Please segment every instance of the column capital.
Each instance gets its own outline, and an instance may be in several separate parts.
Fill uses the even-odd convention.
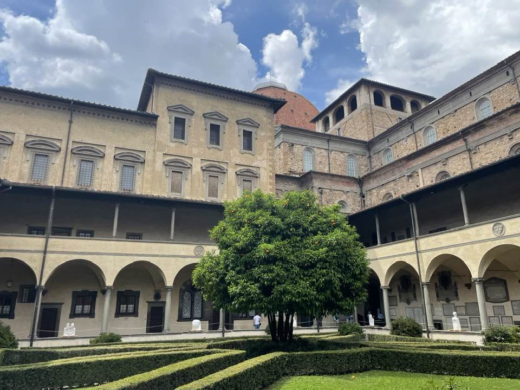
[[[168,291],[172,291],[173,290],[173,286],[165,286],[165,290]]]
[[[428,287],[429,286],[433,284],[430,282],[422,282],[422,284],[424,287]]]
[[[473,277],[472,282],[477,284],[478,283],[482,283],[486,280],[485,279],[480,277],[478,278],[474,278]]]
[[[390,288],[390,286],[381,286],[380,288],[383,290],[389,290]]]

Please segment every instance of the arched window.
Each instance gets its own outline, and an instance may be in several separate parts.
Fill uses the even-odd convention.
[[[492,115],[493,115],[493,109],[491,103],[491,101],[486,97],[482,97],[484,98],[479,99],[476,104],[476,110],[477,120],[482,120]]]
[[[203,299],[201,292],[192,286],[191,280],[189,280],[184,283],[179,291],[179,320],[186,320],[201,319],[203,315],[204,304]]]
[[[389,192],[385,194],[382,199],[383,202],[386,202],[393,199],[393,197],[392,193]]]
[[[323,132],[327,132],[330,128],[330,122],[329,117],[325,117],[323,120],[322,124],[323,126]]]
[[[436,136],[436,132],[433,126],[427,126],[423,132],[423,138],[424,146],[427,146],[435,142],[436,142],[437,138]]]
[[[303,166],[304,172],[308,172],[309,171],[314,170],[314,152],[312,148],[306,148],[304,149],[303,162]]]
[[[411,109],[412,114],[420,110],[421,109],[421,105],[418,101],[414,100],[413,99],[410,103]]]
[[[347,203],[344,201],[339,201],[338,204],[340,207],[340,212],[345,214],[349,213],[349,209]]]
[[[389,163],[393,162],[393,152],[391,148],[388,148],[384,150],[382,156],[383,165],[389,164]]]
[[[347,170],[347,176],[353,177],[357,177],[358,176],[357,171],[357,157],[351,154],[349,155],[348,155],[346,160]]]
[[[437,174],[435,182],[438,183],[446,180],[450,178],[451,177],[449,173],[445,171],[442,171]]]
[[[510,156],[519,155],[520,155],[520,143],[516,143],[518,144],[513,145],[513,147],[511,147],[509,154]]]
[[[349,113],[351,113],[357,109],[357,97],[354,95],[350,97],[348,105],[349,107]]]
[[[341,105],[335,110],[334,115],[334,124],[336,124],[342,120],[345,116],[344,108],[343,105]]]
[[[390,97],[391,109],[398,111],[404,112],[405,110],[405,104],[404,99],[397,95],[393,95],[391,96]]]
[[[384,107],[384,96],[382,92],[376,90],[376,91],[373,92],[373,96],[374,104],[375,106]]]

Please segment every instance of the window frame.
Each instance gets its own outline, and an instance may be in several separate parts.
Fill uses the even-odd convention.
[[[342,104],[339,105],[334,109],[333,114],[334,125],[338,124],[339,123],[346,118],[345,111],[345,106]],[[337,117],[337,113],[338,114],[340,110],[343,110],[343,115],[338,121]]]
[[[349,209],[347,201],[341,200],[337,203],[340,207],[340,213],[344,214],[348,214],[350,213],[350,209]]]
[[[382,202],[386,202],[390,201],[394,199],[394,195],[390,192],[386,192],[383,196],[382,198]]]
[[[72,148],[71,153],[73,156],[73,165],[77,166],[76,173],[75,181],[75,185],[80,188],[92,188],[95,186],[96,176],[96,171],[100,169],[101,161],[105,156],[105,152],[98,148],[93,146],[87,145],[80,145]],[[85,160],[86,161],[90,161],[93,163],[92,170],[91,182],[90,186],[84,186],[79,184],[80,175],[81,167],[81,162]]]
[[[240,150],[240,153],[244,154],[248,154],[255,155],[256,153],[258,132],[260,127],[259,123],[250,118],[243,118],[245,119],[240,119],[236,121],[238,133]],[[244,131],[248,131],[252,133],[252,150],[248,150],[244,149]]]
[[[186,194],[186,184],[185,182],[189,180],[190,172],[192,168],[192,164],[184,159],[178,158],[171,158],[163,162],[165,167],[166,181],[166,189],[167,193],[175,197],[184,198]],[[171,191],[171,172],[178,172],[182,173],[182,186],[181,193],[175,193]]]
[[[143,233],[129,232],[127,232],[125,236],[126,238],[126,240],[137,241],[142,241],[143,239]],[[130,238],[130,236],[138,236],[141,238]]]
[[[393,94],[389,96],[390,102],[390,109],[394,111],[401,112],[407,112],[407,103],[405,99],[401,96],[396,94]],[[402,110],[400,110],[396,108],[393,107],[392,102],[392,98],[396,99],[400,101],[402,105]]]
[[[188,107],[182,104],[175,104],[177,105],[168,106],[167,108],[169,120],[170,130],[170,142],[175,142],[184,144],[188,144],[190,139],[191,128],[191,124],[193,116],[195,112]],[[184,139],[179,139],[174,137],[175,125],[175,118],[185,119]]]
[[[373,91],[372,92],[373,105],[377,107],[386,107],[386,98],[384,92],[383,92],[380,90],[377,89]],[[382,104],[380,105],[376,104],[375,93],[376,95],[376,93],[380,95],[382,100]]]
[[[358,167],[358,161],[357,156],[351,153],[346,156],[346,164],[347,170],[346,175],[349,177],[359,178]],[[353,167],[354,171],[353,174],[350,174],[349,171],[349,160],[352,161],[353,161]]]
[[[36,294],[37,289],[35,284],[21,284],[19,287],[18,303],[33,303],[35,302]],[[27,301],[23,301],[24,297],[24,290],[29,290]]]
[[[46,232],[46,228],[45,227],[37,226],[28,226],[27,233],[27,235],[41,236],[45,236]],[[41,230],[42,232],[42,234],[33,234],[29,232],[32,230]]]
[[[209,163],[202,166],[204,187],[205,196],[205,200],[212,201],[221,201],[223,198],[223,189],[225,181],[227,170],[224,166],[217,164],[213,163]],[[216,198],[209,196],[209,176],[218,176],[218,197]]]
[[[51,229],[51,236],[60,237],[72,237],[72,233],[73,229],[74,228],[70,227],[52,226]],[[67,233],[65,234],[57,234],[55,233],[59,232],[61,231],[61,233]]]
[[[477,120],[478,121],[480,121],[488,118],[493,115],[494,115],[495,112],[494,107],[492,103],[492,100],[487,95],[479,98],[475,103],[475,112]],[[491,112],[490,114],[484,117],[482,116],[481,107],[480,109],[481,104],[485,102],[485,101],[489,102],[489,105]]]
[[[76,180],[76,184],[78,187],[85,188],[91,188],[94,186],[95,176],[95,170],[96,163],[93,159],[81,158],[80,158],[78,163]],[[88,162],[92,163],[91,171],[90,176],[90,184],[88,185],[84,185],[80,184],[81,175],[82,169],[81,171],[82,163],[84,162]]]
[[[203,116],[205,121],[206,141],[206,146],[211,149],[212,148],[220,150],[224,149],[225,140],[226,126],[228,119],[226,116],[218,112],[215,111],[213,112],[204,113]],[[219,145],[212,145],[210,141],[211,137],[211,125],[215,125],[219,126],[219,137],[220,141]]]
[[[303,149],[302,164],[303,172],[306,172],[315,171],[316,168],[315,153],[314,149],[311,147],[306,147]],[[310,152],[311,154],[311,169],[307,170],[305,166],[305,158],[306,152]]]
[[[126,163],[126,162],[121,164],[120,170],[119,185],[119,191],[127,193],[135,193],[136,189],[137,173],[137,168],[136,164],[132,163]],[[132,187],[129,191],[129,189],[123,189],[123,173],[125,169],[125,167],[131,167],[133,168],[133,172]]]
[[[237,171],[236,172],[237,181],[237,185],[239,189],[239,196],[242,196],[244,193],[244,180],[250,180],[252,183],[252,192],[258,188],[260,175],[256,170],[248,168],[244,168]]]
[[[512,145],[510,149],[509,150],[508,156],[513,156],[520,155],[520,143],[515,143],[517,144]]]
[[[7,136],[1,133],[0,134],[0,174],[1,174],[5,159],[6,161],[9,153],[9,147],[13,145],[13,141]]]
[[[411,114],[413,114],[421,110],[422,109],[422,105],[418,100],[414,99],[413,98],[410,102],[410,108]],[[417,110],[414,111],[413,106],[414,103],[417,107]]]
[[[139,317],[139,309],[140,291],[132,290],[125,290],[123,291],[117,291],[116,305],[115,318],[124,317]],[[129,297],[132,296],[135,300],[133,313],[127,313],[129,312],[121,313],[121,299]],[[125,304],[128,306],[128,303]]]
[[[449,179],[451,178],[451,174],[447,171],[441,171],[436,175],[435,182],[435,183],[439,183]],[[447,177],[446,178],[442,178],[445,177],[445,176],[447,175]]]
[[[393,151],[391,147],[386,147],[388,148],[383,149],[382,154],[382,160],[383,166],[391,163],[395,161],[394,160]],[[390,152],[390,155],[387,154],[387,152]],[[390,158],[387,157],[390,156]]]
[[[331,126],[331,122],[329,117],[327,116],[325,116],[322,121],[322,132],[326,133],[330,130]]]
[[[12,291],[8,291],[2,290],[4,291],[0,291],[0,302],[2,303],[0,306],[1,310],[0,311],[0,319],[14,319],[15,317],[15,311],[17,300],[18,292]],[[11,299],[11,303],[9,313],[5,314],[3,313],[4,303],[3,305],[5,297],[9,297]]]
[[[350,96],[347,101],[348,112],[349,116],[351,114],[359,108],[357,95],[355,94],[354,94]],[[355,106],[353,109],[352,107],[353,101]]]
[[[115,164],[117,172],[119,176],[118,185],[118,191],[126,193],[136,193],[138,186],[138,176],[141,172],[141,169],[145,162],[145,158],[138,153],[130,151],[123,151],[115,154],[114,157],[117,163]],[[122,190],[122,181],[123,167],[126,166],[134,166],[134,185],[132,190]]]
[[[82,229],[77,229],[76,232],[76,237],[83,238],[94,238],[95,236],[95,232],[94,230]],[[82,233],[87,233],[92,234],[88,237],[84,237],[79,235]]]
[[[196,319],[202,320],[204,317],[204,307],[205,301],[202,295],[201,291],[195,288],[190,280],[184,282],[179,291],[179,302],[178,317],[177,321],[181,322],[185,322],[192,321]],[[195,294],[198,292],[200,294],[201,300],[201,313],[200,317],[194,317]],[[190,317],[184,317],[183,314],[184,304],[183,300],[186,293],[190,293]]]
[[[95,318],[95,310],[97,298],[97,291],[82,290],[82,291],[72,291],[71,309],[70,313],[69,318]],[[89,313],[85,314],[81,313],[81,314],[76,313],[77,300],[80,296],[81,298],[86,297],[90,297],[92,301],[91,302],[91,309]],[[82,304],[81,306],[83,307],[86,305]]]
[[[28,182],[42,183],[44,184],[48,182],[50,176],[51,166],[55,163],[56,154],[61,151],[61,147],[57,144],[48,140],[44,139],[33,139],[28,141],[24,144],[26,151],[26,160],[30,162],[28,177]],[[47,156],[47,165],[45,173],[45,178],[42,180],[34,180],[33,177],[35,158],[36,155],[43,155]]]
[[[436,142],[437,142],[437,136],[435,127],[431,125],[425,127],[422,133],[423,137],[423,143],[424,147],[431,145]],[[429,137],[428,138],[427,133],[432,133],[434,138],[430,143],[430,141],[427,142],[428,139],[429,141]]]
[[[28,181],[35,183],[42,183],[44,184],[48,182],[50,166],[51,155],[49,153],[43,152],[38,152],[40,151],[32,153],[32,157],[30,173],[30,180]],[[44,178],[40,180],[34,179],[34,172],[36,160],[37,156],[44,156],[47,158],[47,162],[45,168]]]

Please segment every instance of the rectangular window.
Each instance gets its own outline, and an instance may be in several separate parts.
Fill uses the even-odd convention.
[[[19,297],[19,302],[22,303],[35,303],[36,289],[35,285],[22,285],[20,286]]]
[[[121,191],[132,192],[134,191],[135,185],[135,167],[131,165],[124,165],[122,166],[121,177]]]
[[[213,198],[218,199],[219,197],[219,176],[215,176],[209,175],[208,178],[208,198]]]
[[[143,233],[127,233],[126,236],[127,239],[132,240],[142,240],[143,235],[141,234]]]
[[[209,144],[213,146],[220,146],[220,125],[214,124],[210,124],[210,127]]]
[[[138,317],[138,308],[140,291],[119,291],[117,294],[116,317],[127,316],[133,316]]]
[[[253,131],[243,130],[243,150],[246,151],[253,151]]]
[[[4,318],[13,319],[17,293],[15,292],[2,292],[0,295],[0,318]]]
[[[72,306],[71,311],[70,318],[81,317],[86,317],[95,318],[95,305],[96,301],[97,293],[96,291],[82,291],[80,292],[73,292],[72,297]]]
[[[183,192],[183,179],[184,175],[183,172],[176,171],[172,171],[170,172],[171,180],[171,187],[170,189],[172,194],[182,194]]]
[[[76,235],[77,237],[92,238],[94,237],[94,231],[92,230],[77,230]]]
[[[47,172],[48,168],[49,156],[42,154],[35,154],[34,156],[32,169],[31,172],[31,180],[39,182],[45,182],[47,178]]]
[[[45,235],[45,227],[39,227],[29,226],[28,229],[28,233],[26,234],[33,235]]]
[[[253,181],[251,180],[243,179],[242,182],[242,186],[243,192],[249,191],[250,192],[254,191],[253,190]]]
[[[177,140],[185,140],[186,130],[186,119],[177,117],[175,117],[174,120],[174,125],[173,138]]]
[[[77,185],[83,187],[91,187],[93,183],[94,166],[94,162],[90,160],[81,160],[79,164],[78,173]]]
[[[51,234],[53,236],[61,236],[68,237],[72,236],[72,228],[66,227],[52,227]]]

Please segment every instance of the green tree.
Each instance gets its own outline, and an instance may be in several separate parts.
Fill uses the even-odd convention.
[[[286,193],[281,200],[257,190],[253,193],[247,193],[239,199],[225,204],[224,218],[210,233],[220,252],[208,252],[195,269],[193,279],[195,286],[201,290],[205,298],[212,301],[214,306],[233,312],[244,313],[254,309],[268,317],[270,333],[273,341],[292,341],[294,313],[309,314],[319,318],[330,313],[351,313],[356,305],[365,301],[366,295],[365,285],[368,279],[368,263],[365,250],[354,228],[349,225],[346,217],[339,212],[339,206],[323,207],[318,205],[316,197],[310,191]]]

